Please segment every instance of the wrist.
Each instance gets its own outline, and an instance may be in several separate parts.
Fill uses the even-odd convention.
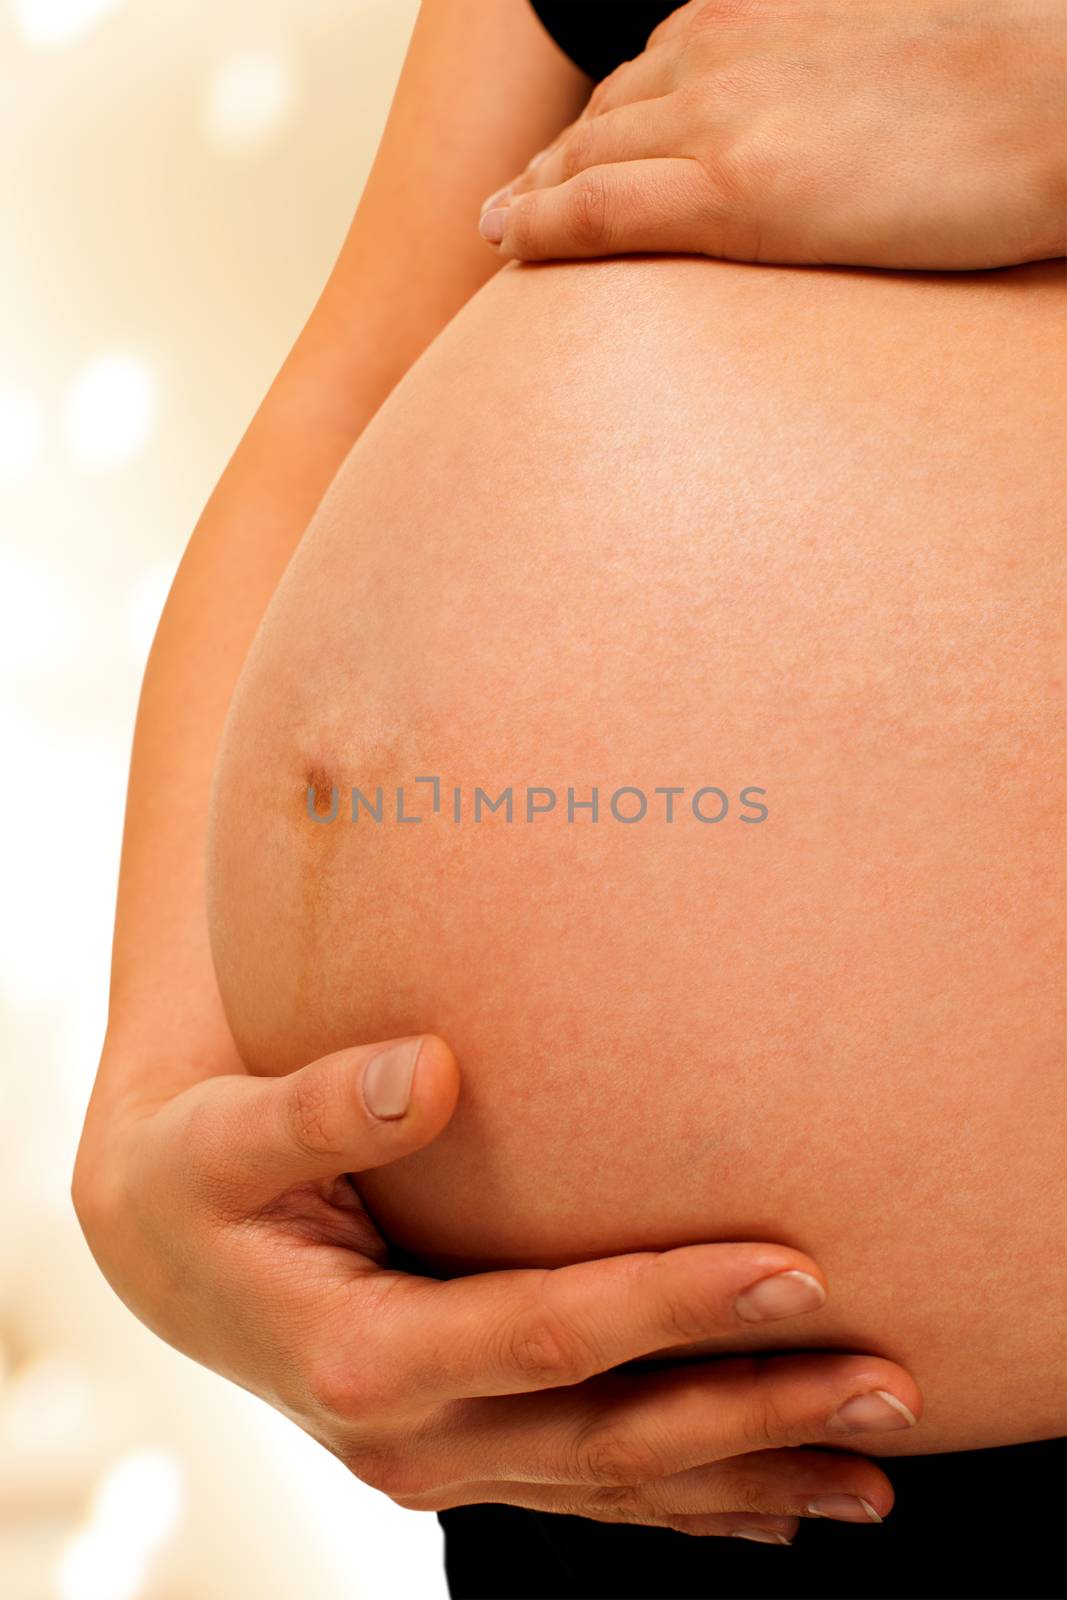
[[[115,1215],[120,1187],[118,1150],[113,1138],[108,1138],[109,1126],[104,1119],[90,1115],[86,1120],[76,1155],[70,1186],[71,1201],[79,1224],[93,1254],[97,1254],[96,1241],[109,1226],[109,1219]]]
[[[195,1081],[187,1063],[175,1064],[173,1071],[146,1073],[144,1055],[120,1049],[109,1036],[102,1052],[94,1086],[85,1115],[71,1179],[71,1202],[91,1248],[95,1232],[108,1227],[122,1201],[125,1156],[130,1130]]]
[[[87,1117],[102,1122],[133,1120],[166,1104],[187,1089],[216,1076],[247,1074],[228,1028],[221,1019],[198,1026],[183,1015],[177,1025],[170,1017],[127,1014],[109,1019]]]

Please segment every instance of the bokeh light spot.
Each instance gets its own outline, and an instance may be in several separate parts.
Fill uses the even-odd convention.
[[[65,44],[81,36],[94,26],[100,19],[119,5],[122,0],[12,0],[12,10],[16,26],[29,44],[47,46]]]
[[[98,357],[84,367],[68,390],[64,416],[64,435],[69,456],[77,465],[95,470],[109,470],[125,463],[140,451],[151,431],[156,407],[155,381],[147,365],[136,357],[119,352]]]
[[[152,1556],[177,1525],[182,1509],[183,1491],[181,1467],[174,1454],[153,1448],[126,1455],[109,1470],[98,1486],[88,1522],[63,1550],[56,1575],[56,1587],[60,1600],[134,1600],[143,1590]]]
[[[291,111],[295,96],[293,75],[288,60],[275,52],[248,52],[230,59],[217,69],[210,83],[205,109],[205,125],[209,136],[222,146],[241,147],[257,144],[280,127]]]

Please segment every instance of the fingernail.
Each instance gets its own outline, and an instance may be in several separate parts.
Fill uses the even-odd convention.
[[[868,1501],[862,1497],[845,1494],[829,1494],[814,1498],[806,1507],[806,1511],[809,1515],[848,1521],[881,1523],[883,1520]]]
[[[419,1037],[391,1045],[373,1057],[365,1066],[362,1083],[363,1096],[368,1109],[376,1117],[382,1119],[394,1119],[402,1117],[409,1107],[415,1066],[423,1040]]]
[[[527,164],[527,170],[532,169],[542,162],[549,153],[551,146],[543,149],[530,158]]]
[[[512,185],[509,183],[499,189],[484,201],[480,209],[480,214],[484,216],[490,209],[503,203],[510,196]]]
[[[828,1426],[835,1431],[847,1433],[894,1430],[916,1425],[917,1419],[901,1401],[887,1391],[878,1390],[850,1398],[831,1418]]]
[[[752,1541],[790,1546],[791,1540],[783,1534],[763,1529],[737,1530],[731,1536]]]
[[[499,208],[486,211],[481,217],[479,225],[479,231],[482,237],[492,244],[497,244],[501,242],[503,236],[506,214],[506,208]]]
[[[802,1271],[792,1270],[769,1276],[757,1282],[740,1295],[735,1302],[735,1311],[740,1320],[754,1322],[788,1317],[815,1310],[824,1304],[827,1297],[820,1283],[811,1275]]]

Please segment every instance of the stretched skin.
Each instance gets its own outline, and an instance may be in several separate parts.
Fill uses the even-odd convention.
[[[446,328],[385,403],[334,479],[267,613],[234,698],[218,770],[209,837],[209,916],[222,995],[240,1052],[254,1071],[282,1074],[335,1047],[431,1029],[449,1039],[464,1069],[457,1116],[437,1143],[360,1183],[385,1232],[437,1272],[568,1260],[704,1240],[767,1237],[810,1250],[830,1276],[831,1300],[802,1330],[809,1347],[872,1350],[908,1365],[926,1395],[919,1428],[859,1443],[880,1455],[1005,1443],[1063,1432],[1063,911],[1060,591],[1067,389],[1062,262],[967,275],[752,267],[692,258],[505,268]],[[732,802],[721,824],[700,823],[687,797],[713,784]],[[608,800],[624,784],[650,796],[642,823],[615,821]],[[517,813],[469,817],[475,787],[494,797],[512,784]],[[347,820],[352,786],[371,798],[383,786],[383,822]],[[557,810],[526,823],[523,797],[533,784],[557,790]],[[762,788],[766,820],[744,824],[739,794]],[[730,1346],[771,1349],[784,1337],[770,1326]],[[565,809],[598,787],[601,818]],[[684,788],[670,825],[656,787]],[[337,820],[311,820],[309,784],[324,816],[337,787]],[[395,787],[423,823],[395,822]],[[432,814],[426,775],[442,777],[442,812]],[[464,822],[451,822],[451,787],[464,794]]]

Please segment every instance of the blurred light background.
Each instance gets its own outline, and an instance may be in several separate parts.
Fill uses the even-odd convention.
[[[112,1294],[87,1254],[69,1204],[69,1174],[101,1040],[127,758],[141,671],[168,584],[200,510],[327,278],[371,162],[414,16],[409,0],[0,0],[0,741],[7,779],[0,788],[0,1006],[0,1592],[4,1600],[424,1600],[445,1597],[439,1529],[431,1516],[405,1512],[351,1478],[332,1457],[266,1406],[179,1356],[143,1329]]]

